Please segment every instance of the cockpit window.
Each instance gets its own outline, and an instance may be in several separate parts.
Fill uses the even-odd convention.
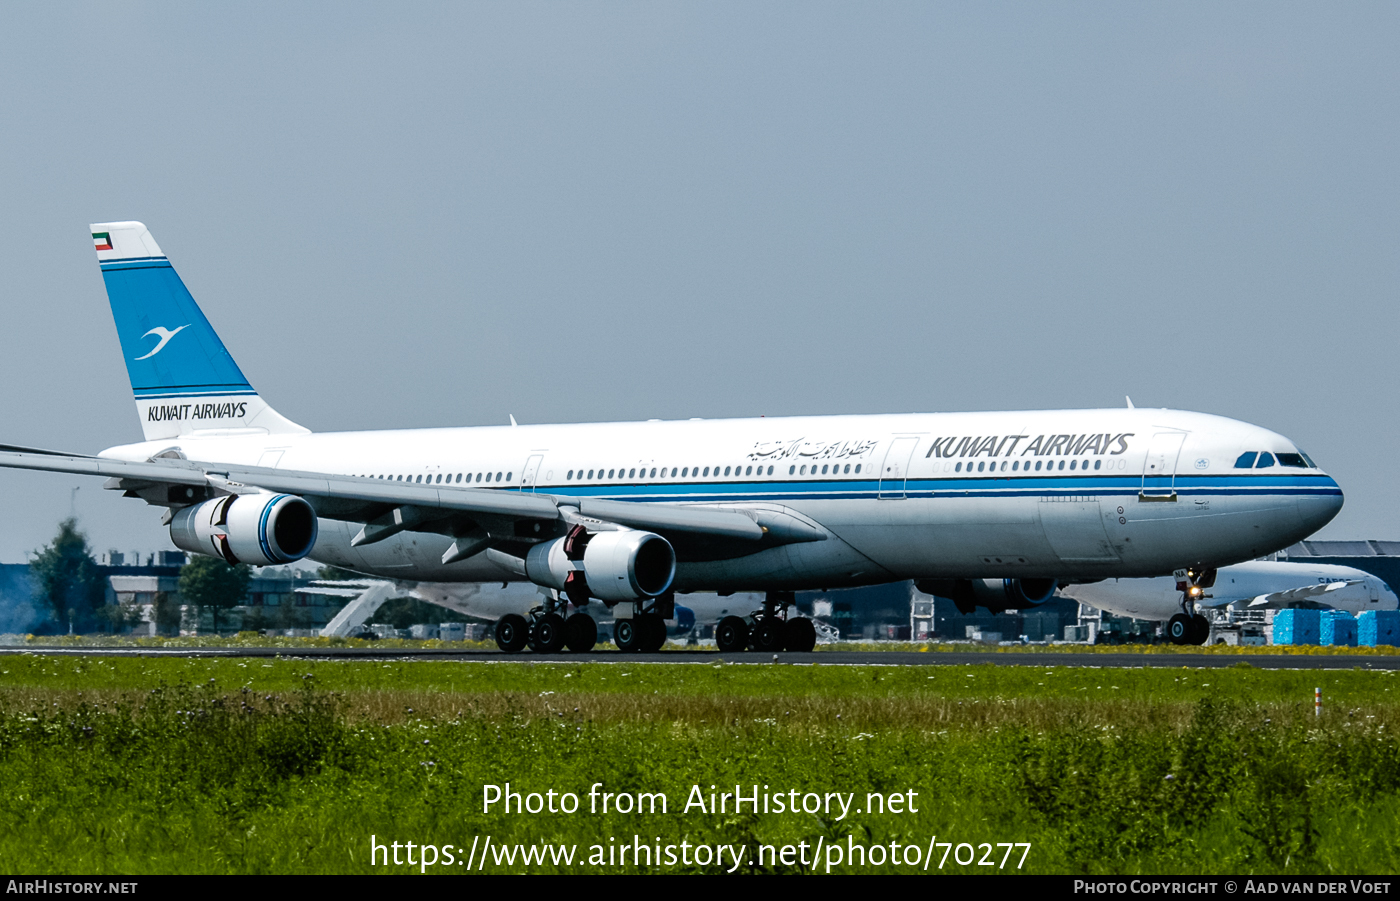
[[[1301,454],[1291,453],[1278,453],[1277,458],[1280,465],[1289,467],[1304,468],[1308,468],[1308,465]]]
[[[1274,466],[1274,459],[1273,455],[1267,452],[1262,452],[1257,463],[1255,468],[1266,468]]]
[[[1235,464],[1235,468],[1246,469],[1252,468],[1257,457],[1257,452],[1247,452],[1240,455]]]
[[[1306,453],[1299,450],[1299,454],[1303,457],[1309,468],[1316,469],[1318,468],[1312,459]]]

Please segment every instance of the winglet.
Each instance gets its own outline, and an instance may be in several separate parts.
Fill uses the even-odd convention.
[[[1125,395],[1126,404],[1128,409],[1135,409],[1134,405],[1130,397]]]

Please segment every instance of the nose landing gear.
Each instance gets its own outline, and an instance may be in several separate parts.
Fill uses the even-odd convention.
[[[1185,570],[1179,570],[1175,573],[1177,590],[1182,592],[1182,613],[1173,615],[1168,621],[1166,628],[1167,637],[1176,645],[1204,645],[1209,637],[1210,623],[1204,616],[1196,611],[1196,602],[1208,596],[1205,592],[1214,585],[1217,570],[1193,567]]]

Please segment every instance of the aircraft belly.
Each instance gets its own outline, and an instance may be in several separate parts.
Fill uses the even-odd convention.
[[[856,516],[849,502],[804,504],[803,511],[898,578],[988,575],[1053,575],[1060,568],[1039,524],[1036,497],[972,498],[955,496],[864,501]]]

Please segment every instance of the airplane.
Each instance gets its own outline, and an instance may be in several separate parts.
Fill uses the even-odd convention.
[[[1247,610],[1278,609],[1299,606],[1318,606],[1358,613],[1368,610],[1400,610],[1396,594],[1384,580],[1358,569],[1335,565],[1259,560],[1219,568],[1212,586],[1198,585],[1199,595],[1194,598],[1197,608]],[[1205,644],[1209,633],[1209,623],[1199,614],[1188,616],[1182,612],[1180,587],[1172,576],[1145,579],[1112,579],[1090,584],[1074,584],[1061,588],[1062,595],[1109,613],[1148,621],[1167,622],[1166,635],[1176,644]]]
[[[612,610],[615,644],[628,651],[659,647],[678,592],[763,592],[763,604],[745,616],[730,614],[715,629],[720,650],[812,650],[816,635],[810,619],[788,615],[796,590],[824,590],[913,579],[930,580],[1029,607],[1050,597],[1060,583],[1157,576],[1180,570],[1188,589],[1208,582],[1216,568],[1269,554],[1309,536],[1336,516],[1344,501],[1340,487],[1289,439],[1263,428],[1215,415],[1162,409],[1115,409],[820,416],[314,433],[280,415],[251,386],[144,224],[124,221],[93,224],[91,230],[145,439],[91,456],[12,446],[0,447],[0,466],[106,476],[106,487],[162,508],[176,548],[258,566],[310,559],[379,578],[440,582],[527,581],[551,590],[538,608],[501,617],[494,634],[502,651],[586,651],[596,645],[595,603]]]

